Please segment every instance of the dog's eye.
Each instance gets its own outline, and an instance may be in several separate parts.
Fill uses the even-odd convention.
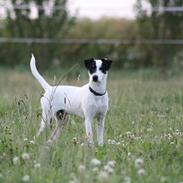
[[[96,67],[95,63],[91,63],[91,68],[94,68],[92,69],[96,68]]]
[[[91,66],[90,70],[93,74],[96,70],[96,67],[95,66]]]
[[[99,69],[102,73],[106,74],[106,71],[104,67],[100,67]]]
[[[95,71],[96,73],[96,65],[93,61],[90,65],[89,70],[89,71],[92,75]]]

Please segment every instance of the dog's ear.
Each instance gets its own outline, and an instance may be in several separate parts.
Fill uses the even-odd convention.
[[[102,59],[102,63],[105,70],[108,71],[110,69],[112,62],[113,61],[107,58],[102,58],[101,61]]]
[[[94,62],[94,58],[92,58],[84,60],[85,67],[88,69],[90,68],[90,65],[93,60]]]

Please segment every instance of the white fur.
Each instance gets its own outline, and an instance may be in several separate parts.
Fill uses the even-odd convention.
[[[35,59],[32,54],[30,65],[32,73],[39,82],[45,91],[45,92],[42,98],[41,97],[42,117],[41,124],[37,135],[39,136],[42,131],[43,131],[45,127],[50,125],[50,120],[55,118],[57,123],[57,126],[52,136],[53,139],[56,139],[60,135],[62,128],[61,129],[62,124],[60,120],[56,118],[56,115],[57,111],[62,110],[69,114],[74,114],[81,117],[85,119],[85,125],[86,135],[89,143],[93,144],[93,140],[92,123],[94,117],[98,118],[97,119],[97,140],[99,145],[103,145],[103,138],[105,118],[106,113],[108,109],[108,96],[107,92],[102,96],[96,96],[89,90],[89,86],[94,90],[99,93],[105,93],[106,87],[107,73],[103,74],[99,69],[102,63],[102,60],[95,60],[97,67],[96,73],[89,74],[89,83],[81,87],[69,86],[50,86],[38,72],[35,63]],[[98,82],[93,82],[92,79],[93,75],[97,75],[99,80]]]

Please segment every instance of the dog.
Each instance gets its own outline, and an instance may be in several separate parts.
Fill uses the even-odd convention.
[[[61,132],[63,124],[64,118],[69,114],[73,114],[85,119],[85,127],[87,140],[89,144],[93,144],[92,122],[94,117],[98,118],[97,119],[97,141],[99,146],[103,146],[104,140],[103,140],[105,117],[108,110],[108,94],[106,90],[108,72],[112,64],[112,60],[106,58],[102,59],[96,59],[92,58],[84,61],[85,66],[88,71],[89,77],[89,82],[85,85],[81,87],[62,85],[56,86],[52,86],[47,83],[45,79],[41,76],[36,67],[34,54],[31,59],[30,64],[31,71],[33,75],[38,81],[46,93],[41,97],[42,117],[40,127],[37,136],[41,134],[47,125],[49,127],[52,120],[55,119],[57,125],[52,135],[52,139],[54,140],[58,138]]]

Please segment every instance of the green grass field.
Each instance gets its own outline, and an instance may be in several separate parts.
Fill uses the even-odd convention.
[[[167,79],[162,79],[155,74],[152,78],[150,74],[143,74],[143,72],[131,72],[115,71],[111,70],[108,80],[108,90],[110,98],[110,109],[106,118],[105,137],[105,143],[104,147],[89,148],[82,145],[85,140],[84,121],[76,116],[71,116],[68,123],[58,141],[50,148],[46,148],[45,142],[49,137],[51,131],[48,129],[38,139],[34,139],[40,123],[41,115],[40,117],[41,110],[39,101],[42,91],[41,87],[29,72],[6,70],[0,69],[0,182],[13,183],[25,182],[44,183],[92,183],[96,182],[123,183],[157,183],[161,182],[172,183],[183,183],[183,76],[171,77]],[[84,70],[79,81],[75,79],[74,75],[68,76],[63,79],[62,83],[65,84],[81,85],[87,82],[87,76]],[[56,76],[52,74],[48,74],[46,78],[52,83],[56,83],[64,76],[58,72]],[[93,159],[101,160],[99,165],[94,165]],[[95,141],[96,145],[96,131],[94,122],[93,126]],[[115,161],[115,165],[110,162]]]

